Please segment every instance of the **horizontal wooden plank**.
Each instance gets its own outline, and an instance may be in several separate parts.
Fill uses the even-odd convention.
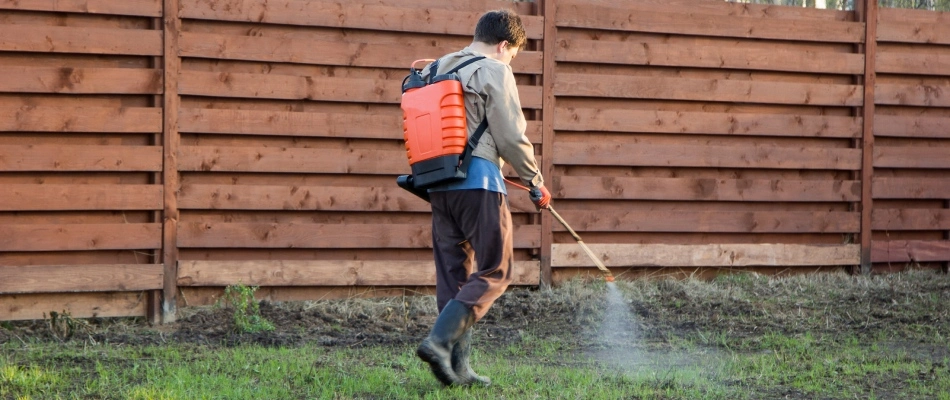
[[[340,149],[246,147],[182,146],[179,153],[179,171],[209,171],[254,172],[372,174],[394,175],[411,172],[405,152],[398,150]]]
[[[874,199],[950,199],[950,178],[879,178],[873,178],[872,192]]]
[[[0,9],[61,12],[116,15],[140,16],[149,17],[159,17],[163,16],[161,0],[123,0],[119,1],[113,0],[0,0]]]
[[[68,251],[161,249],[162,239],[162,223],[119,223],[117,224],[0,224],[0,251]]]
[[[934,44],[950,44],[950,26],[945,23],[930,23],[914,21],[881,20],[877,26],[877,37],[879,42],[919,43]]]
[[[687,211],[634,211],[624,212],[563,210],[558,212],[577,232],[683,232],[760,233],[845,233],[859,232],[860,227],[860,213],[855,212],[801,211],[764,211],[744,212],[710,211],[693,212]],[[563,226],[555,223],[554,231],[566,231]]]
[[[871,256],[872,262],[921,262],[950,261],[950,241],[904,240],[880,241],[876,240],[871,242]]]
[[[12,25],[0,25],[0,50],[7,51],[52,53],[66,53],[120,55],[162,56],[163,51],[162,30],[157,30],[52,26]]]
[[[155,69],[125,68],[93,68],[0,66],[0,93],[55,93],[78,94],[162,94],[162,71]]]
[[[664,12],[683,13],[686,9],[691,13],[705,15],[752,17],[769,20],[786,20],[803,19],[829,21],[853,21],[853,12],[803,7],[794,7],[774,5],[763,2],[763,4],[701,0],[651,0],[629,1],[607,0],[584,0],[580,3],[576,0],[573,3],[616,7],[621,6],[624,10],[644,12]]]
[[[277,24],[365,29],[372,30],[472,36],[476,23],[482,12],[470,12],[446,10],[438,8],[424,8],[402,7],[321,0],[271,0],[266,2],[252,1],[242,1],[230,4],[226,7],[218,7],[217,3],[204,0],[180,0],[180,14],[182,18],[193,19],[219,20]],[[521,15],[529,39],[543,39],[543,17]]]
[[[397,187],[394,179],[391,187],[298,186],[256,185],[209,185],[189,184],[182,187],[178,201],[179,209],[269,210],[358,211],[393,212],[431,212],[429,204],[405,190]]]
[[[592,199],[696,201],[825,202],[860,202],[860,181],[793,180],[781,179],[772,180],[762,179],[665,178],[559,176],[553,178],[556,199]]]
[[[534,5],[529,2],[513,2],[509,0],[472,0],[464,2],[446,2],[443,0],[414,0],[410,2],[403,0],[348,0],[352,4],[376,5],[415,8],[436,8],[448,10],[478,12],[491,9],[508,8],[516,11],[522,14],[529,14],[533,9]]]
[[[278,302],[294,302],[318,300],[322,301],[335,300],[346,300],[376,298],[384,298],[391,299],[406,296],[435,296],[435,286],[411,286],[407,287],[391,286],[327,286],[321,287],[307,286],[276,287],[264,286],[255,292],[255,298],[259,300]],[[210,306],[217,304],[224,294],[225,287],[216,287],[210,286],[200,287],[180,286],[180,301],[186,303],[188,307],[205,305]]]
[[[662,145],[635,143],[554,143],[554,164],[566,165],[635,166],[742,168],[860,170],[861,155],[859,149],[826,148],[802,148],[735,146]]]
[[[256,286],[422,286],[435,285],[435,264],[431,261],[366,261],[344,260],[316,260],[298,261],[288,260],[266,261],[188,261],[179,261],[178,284],[184,286],[227,286],[239,283]],[[516,261],[512,267],[513,285],[538,285],[540,281],[540,263],[536,261]]]
[[[49,293],[125,291],[157,290],[163,288],[163,264],[136,264],[134,265],[88,265],[0,266],[0,293]]]
[[[124,184],[119,185],[97,184],[6,184],[0,192],[0,211],[54,211],[77,210],[163,210],[163,185],[146,185]]]
[[[950,139],[950,130],[945,127],[950,126],[950,118],[942,117],[905,116],[885,115],[875,115],[874,120],[874,135],[882,137],[934,138],[939,138]]]
[[[933,169],[950,169],[950,147],[907,147],[877,146],[874,149],[874,167],[887,168],[910,168]]]
[[[900,231],[919,230],[950,230],[950,209],[876,209],[872,211],[872,229],[877,230]]]
[[[438,57],[459,50],[455,47],[441,47],[424,44],[405,43],[395,44],[356,43],[333,41],[308,40],[299,38],[242,36],[202,33],[182,32],[179,42],[181,47],[180,55],[186,57],[273,62],[342,66],[394,68],[392,67],[408,67],[415,60]],[[522,51],[511,63],[513,69],[519,73],[538,74],[542,72],[542,53],[537,51]]]
[[[569,96],[698,101],[839,106],[860,106],[863,102],[863,91],[860,85],[752,81],[723,79],[667,78],[658,77],[559,73],[554,85],[554,93],[558,96]]]
[[[863,119],[859,117],[817,116],[808,115],[732,113],[645,110],[574,108],[557,108],[555,115],[555,130],[586,131],[630,132],[741,135],[807,137],[842,137],[855,138],[861,136]]]
[[[865,29],[863,23],[798,19],[784,19],[718,15],[684,11],[670,12],[656,12],[648,10],[631,10],[619,7],[596,5],[574,0],[569,2],[558,2],[556,14],[556,23],[558,27],[583,28],[630,32],[645,32],[690,35],[802,41],[854,43],[864,43]]]
[[[922,9],[896,8],[894,7],[881,7],[878,11],[880,22],[912,22],[935,23],[950,23],[950,13],[944,12],[935,12],[930,10]]]
[[[180,132],[263,135],[352,138],[383,139],[403,139],[402,118],[398,116],[381,115],[367,113],[359,114],[297,112],[257,110],[210,109],[182,108],[179,113]]]
[[[634,267],[639,266],[662,267],[735,267],[758,266],[810,266],[855,265],[860,264],[860,246],[856,244],[835,245],[761,244],[738,244],[675,245],[671,244],[587,244],[607,267]],[[594,267],[593,263],[578,244],[552,244],[552,267]]]
[[[298,100],[306,100],[398,104],[401,99],[401,81],[384,79],[375,79],[324,77],[243,73],[183,71],[180,77],[179,88],[181,94],[186,95],[243,98],[256,98]],[[519,95],[523,108],[536,109],[541,108],[541,86],[519,86]]]
[[[0,171],[142,171],[157,172],[162,170],[162,148],[157,146],[83,145],[0,145]]]
[[[739,46],[721,47],[649,43],[630,41],[586,40],[563,39],[558,41],[554,56],[556,61],[565,62],[598,63],[633,65],[773,71],[784,71],[806,73],[848,74],[853,75],[864,74],[864,56],[859,54],[824,51],[822,52],[775,48],[746,48]]]
[[[0,119],[0,132],[84,132],[107,133],[162,133],[162,109],[146,107],[125,107],[119,108],[97,107],[66,107],[32,106],[13,107],[9,106],[0,106],[0,114],[8,117]]]
[[[879,83],[875,85],[875,103],[881,105],[898,105],[915,106],[938,107],[950,107],[950,96],[944,94],[950,92],[950,84],[944,85],[914,84],[885,84]]]
[[[265,223],[222,223],[184,222],[179,225],[178,246],[184,248],[358,248],[375,249],[398,248],[431,248],[431,224],[287,224]],[[540,244],[540,225],[519,225],[514,227],[514,248],[537,248]]]
[[[372,139],[402,139],[402,118],[398,116],[371,114],[295,112],[284,111],[184,108],[179,111],[179,131],[187,133],[203,133],[240,135],[293,136]],[[531,142],[537,144],[541,142],[541,121],[527,121],[527,128],[525,134]]]
[[[0,294],[0,320],[24,320],[49,318],[49,312],[54,311],[62,313],[67,313],[74,318],[140,317],[145,315],[147,296],[143,296],[141,292],[92,292],[88,293],[70,293],[16,294],[6,295]]]
[[[927,53],[903,51],[880,51],[877,55],[875,63],[875,69],[877,73],[911,74],[918,75],[950,75],[950,53],[946,54]]]
[[[428,203],[398,187],[394,184],[388,187],[307,186],[245,185],[185,184],[180,191],[178,205],[180,209],[249,210],[296,210],[333,211],[413,212],[430,212],[431,208]],[[509,204],[513,212],[534,212],[535,208],[526,195],[509,196]]]

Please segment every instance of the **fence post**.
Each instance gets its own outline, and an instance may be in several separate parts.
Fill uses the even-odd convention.
[[[946,274],[950,273],[950,261],[947,261],[943,263],[942,267],[942,271]],[[944,240],[950,240],[950,230],[946,230],[948,231],[944,231],[944,235],[943,236]],[[944,208],[946,209],[950,209],[950,200],[945,200],[944,203]]]
[[[146,318],[149,324],[156,324],[161,323],[162,317],[162,289],[148,291],[146,294]],[[164,56],[155,56],[150,58],[149,68],[164,71]],[[152,250],[149,260],[150,264],[158,264],[162,263],[162,248]],[[151,97],[151,107],[164,109],[164,96],[161,94],[157,94]],[[155,210],[150,213],[150,222],[155,223],[162,223],[164,215],[164,210]],[[151,29],[156,31],[163,30],[164,22],[163,16],[159,16],[151,20]],[[157,185],[163,184],[164,180],[163,172],[159,171],[151,174],[150,183]],[[163,136],[162,132],[156,132],[151,139],[150,144],[154,146],[162,146],[163,142]]]
[[[873,129],[875,110],[875,100],[874,96],[876,80],[875,63],[877,44],[876,36],[878,16],[878,6],[876,0],[856,0],[856,11],[860,16],[859,20],[866,23],[866,30],[864,50],[865,60],[865,69],[863,77],[864,93],[863,111],[862,150],[861,188],[861,230],[860,235],[861,257],[861,274],[870,274],[872,267],[871,255],[872,239],[872,225],[871,216],[873,209],[872,185],[873,177],[874,133]]]
[[[178,54],[178,39],[181,28],[181,21],[179,17],[179,0],[163,0],[164,10],[163,14],[164,48],[163,135],[163,175],[164,203],[162,261],[164,265],[164,277],[162,311],[162,323],[170,323],[176,320],[178,290],[177,283],[177,265],[179,254],[177,244],[177,231],[179,216],[177,204],[177,196],[180,183],[177,162],[180,139],[178,128],[178,118],[180,102],[178,91],[178,78],[182,62]]]
[[[544,18],[543,60],[542,81],[542,167],[542,174],[546,181],[545,185],[551,190],[557,190],[553,185],[553,168],[555,96],[553,91],[555,63],[554,54],[556,47],[555,0],[540,0],[540,10]],[[541,285],[552,286],[551,254],[553,239],[553,220],[551,214],[544,212],[541,221]]]

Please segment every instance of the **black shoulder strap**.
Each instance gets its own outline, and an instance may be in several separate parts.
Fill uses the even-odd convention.
[[[469,140],[463,154],[461,163],[459,167],[460,171],[466,172],[470,163],[473,152],[483,134],[487,130],[488,126],[487,118],[484,118]]]
[[[449,75],[453,74],[457,72],[463,68],[473,63],[486,58],[485,56],[476,56],[471,58],[460,64],[451,70],[447,72],[443,75]],[[434,77],[437,75],[438,71],[439,60],[437,60],[431,64],[430,64],[428,72],[428,83],[431,83]]]
[[[433,79],[436,75],[438,69],[439,61],[440,60],[437,60],[430,64],[426,84],[431,84]]]
[[[455,73],[465,67],[473,63],[483,59],[487,57],[484,56],[476,56],[460,64],[451,70],[446,73],[449,74]]]

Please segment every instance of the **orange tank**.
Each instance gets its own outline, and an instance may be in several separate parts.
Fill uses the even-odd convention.
[[[412,64],[410,73],[403,82],[403,92],[401,102],[405,145],[409,164],[412,171],[412,181],[415,188],[427,188],[442,183],[466,178],[468,165],[471,155],[466,118],[464,92],[456,72],[465,66],[484,58],[481,56],[470,59],[444,74],[438,76],[438,60],[418,60]],[[430,73],[428,79],[423,79],[420,69],[416,68],[417,63],[433,61],[429,67]],[[487,128],[487,121],[482,121],[472,138],[475,142]]]
[[[464,98],[461,83],[456,80],[444,80],[416,89],[411,89],[404,93],[401,103],[404,116],[404,135],[409,163],[411,165],[423,161],[446,155],[459,155],[463,153],[467,138],[467,131]]]

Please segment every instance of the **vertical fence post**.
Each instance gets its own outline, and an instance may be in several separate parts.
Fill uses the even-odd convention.
[[[178,94],[178,78],[181,66],[181,62],[178,52],[178,39],[181,28],[181,21],[179,17],[179,0],[163,0],[164,10],[163,17],[164,49],[163,148],[163,172],[164,204],[162,258],[164,266],[164,278],[162,312],[162,323],[173,323],[176,317],[178,292],[177,281],[177,264],[178,260],[177,233],[179,214],[177,199],[179,180],[177,158],[180,142],[178,127],[178,119],[180,100]]]
[[[861,22],[865,22],[866,30],[864,50],[865,60],[865,69],[863,77],[864,93],[864,100],[862,109],[863,125],[861,145],[862,149],[861,188],[861,230],[860,235],[861,257],[861,274],[870,274],[872,267],[871,257],[872,237],[872,227],[871,216],[873,209],[872,184],[873,178],[874,127],[875,101],[874,97],[876,80],[875,63],[877,44],[876,36],[878,16],[878,9],[877,0],[856,0],[856,10],[859,14]]]
[[[553,185],[554,122],[555,106],[555,97],[553,92],[555,63],[554,54],[556,46],[556,33],[555,18],[556,6],[554,0],[540,0],[540,10],[544,18],[543,60],[542,81],[542,173],[546,181],[545,184],[551,191],[556,189]],[[553,222],[551,214],[546,212],[542,214],[541,247],[541,285],[552,285],[551,257],[553,238]]]
[[[146,293],[146,318],[149,324],[157,324],[162,322],[162,290],[158,290],[151,290]],[[150,58],[149,65],[150,68],[164,71],[164,57],[160,56],[156,56]],[[152,250],[149,259],[150,264],[158,264],[162,263],[162,248]],[[164,96],[160,94],[152,96],[150,106],[156,108],[164,108]],[[150,222],[155,223],[162,223],[164,214],[164,210],[155,210],[150,213]],[[164,180],[163,172],[155,172],[151,174],[149,183],[156,185],[163,184]],[[151,19],[151,29],[156,31],[163,30],[164,22],[163,17],[159,17]],[[163,134],[157,131],[151,138],[150,145],[155,146],[163,146]]]
[[[945,274],[950,273],[950,261],[945,261],[942,266],[942,270]],[[950,240],[950,230],[946,230],[948,231],[944,231],[944,235],[943,236],[944,240]],[[945,200],[944,203],[944,208],[950,210],[950,200]]]

